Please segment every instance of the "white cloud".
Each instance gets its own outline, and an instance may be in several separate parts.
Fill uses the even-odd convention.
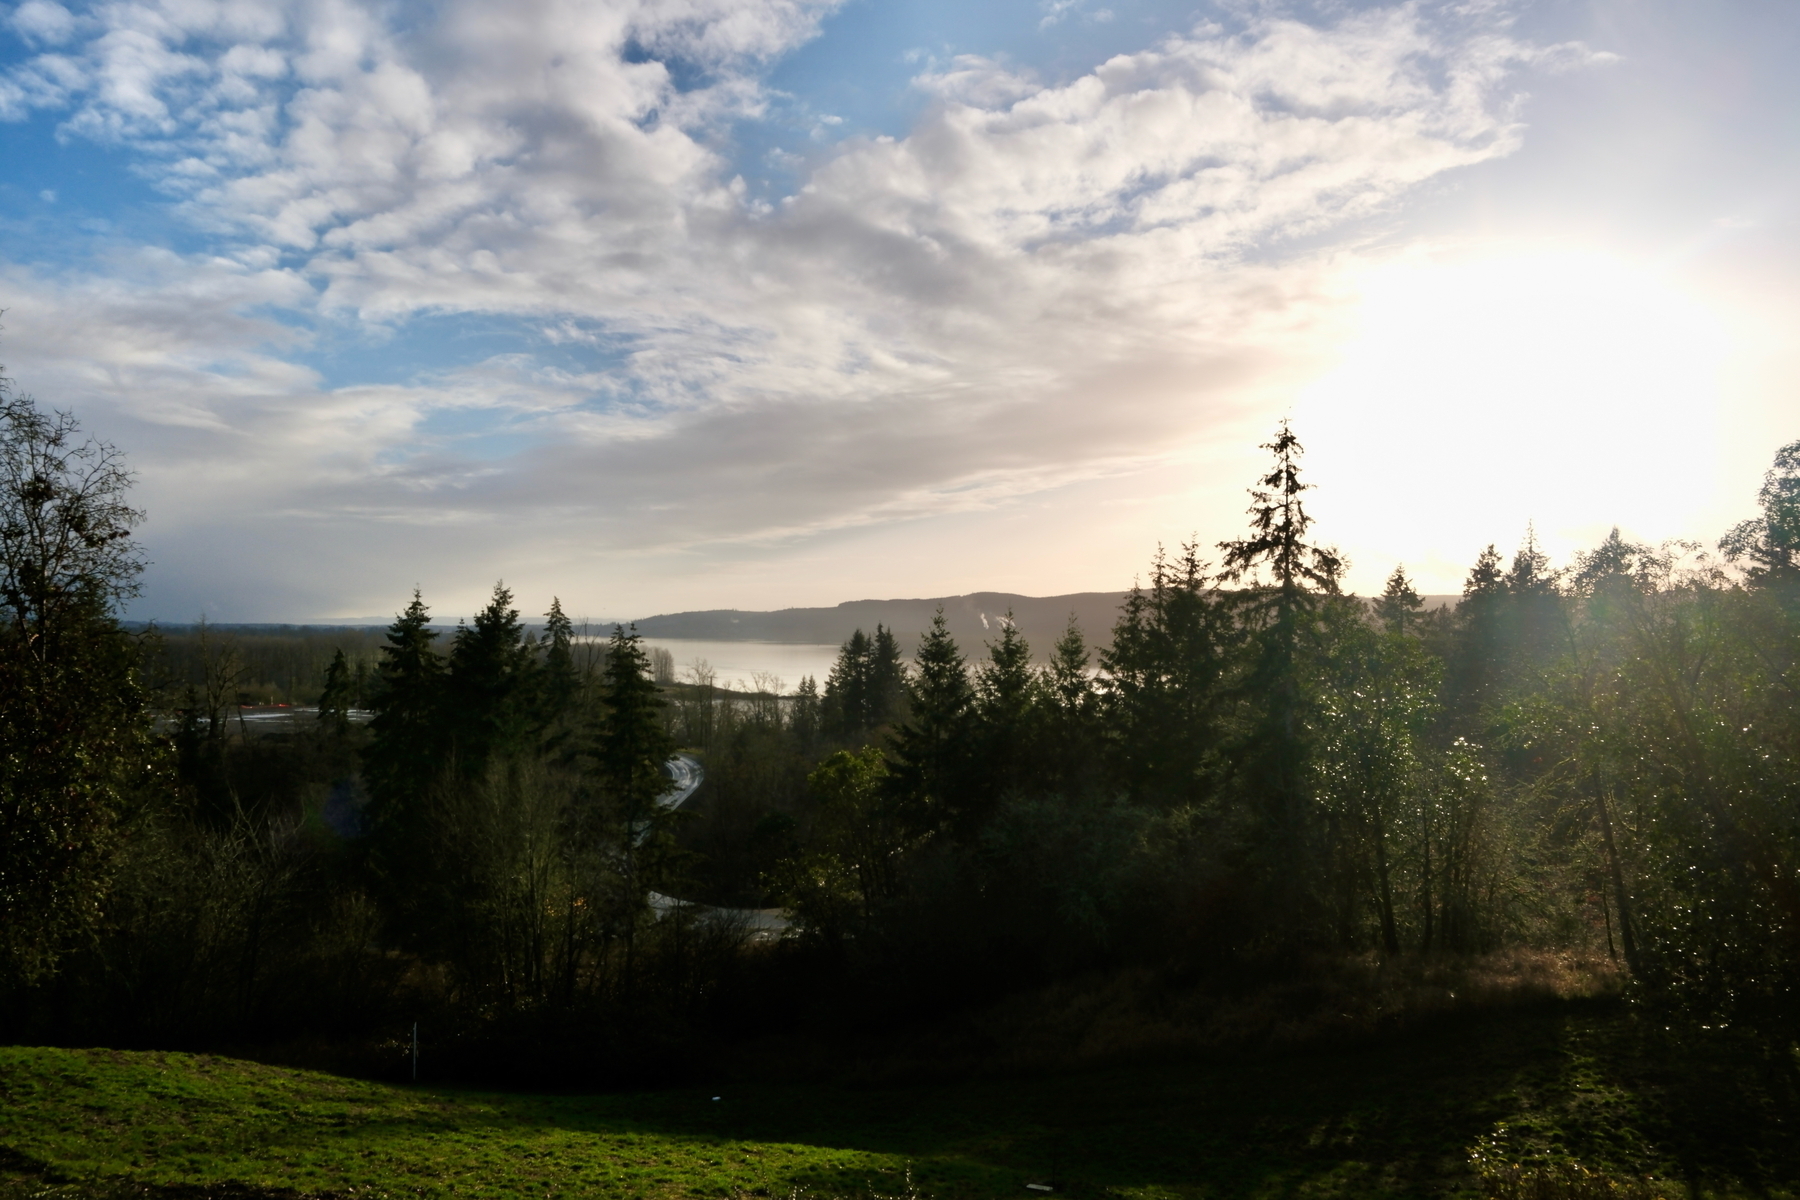
[[[785,544],[839,530],[985,507],[1168,458],[1299,362],[1299,334],[1329,322],[1342,256],[1297,242],[1389,210],[1421,182],[1511,151],[1520,138],[1512,74],[1544,57],[1492,25],[1406,6],[1319,25],[1261,17],[1232,32],[1206,26],[1054,86],[978,57],[919,78],[933,105],[907,136],[843,142],[785,203],[759,209],[720,149],[731,123],[763,111],[763,66],[813,34],[830,5],[789,0],[448,2],[417,27],[353,0],[205,4],[145,1],[71,13],[62,52],[34,56],[0,81],[0,115],[59,108],[70,132],[138,147],[151,174],[220,245],[215,257],[140,256],[84,277],[8,276],[13,373],[59,399],[99,407],[143,467],[152,510],[163,527],[282,529],[243,556],[246,577],[318,580],[321,553],[347,570],[394,570],[380,526],[457,527],[471,551],[532,556],[551,517],[598,552]],[[329,388],[291,362],[295,333],[260,313],[286,311],[303,320],[401,322],[429,312],[505,314],[553,345],[597,341],[623,349],[589,369],[553,369],[512,355],[394,385]],[[483,437],[434,434],[433,413],[465,413]]]
[[[51,0],[27,0],[7,15],[6,22],[29,43],[41,46],[61,45],[72,37],[76,28],[76,20],[69,10]]]

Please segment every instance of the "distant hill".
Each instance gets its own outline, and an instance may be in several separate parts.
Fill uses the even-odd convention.
[[[726,609],[691,611],[637,618],[636,631],[645,638],[768,642],[798,644],[842,644],[857,628],[872,634],[878,624],[893,630],[909,657],[941,604],[952,632],[963,651],[979,654],[985,642],[998,638],[1002,619],[1009,609],[1037,658],[1045,659],[1073,613],[1091,648],[1109,645],[1111,632],[1127,592],[1080,592],[1043,598],[994,591],[932,598],[850,600],[835,606],[761,611]],[[374,618],[305,624],[218,624],[211,627],[220,633],[312,635],[346,628],[382,634],[387,623]],[[1424,595],[1426,610],[1454,605],[1460,597],[1453,595]],[[616,619],[583,621],[590,630],[609,631]],[[165,631],[189,631],[186,625],[161,625]],[[455,625],[441,624],[434,627],[447,632]]]
[[[775,611],[711,610],[658,615],[636,620],[637,632],[648,638],[842,644],[858,628],[872,634],[879,623],[893,630],[909,655],[941,604],[952,633],[965,651],[979,651],[984,642],[999,637],[1003,615],[1010,609],[1018,626],[1039,657],[1045,656],[1073,613],[1091,645],[1106,644],[1124,598],[1124,592],[1092,592],[1043,597],[981,591],[970,595],[929,598],[849,601],[832,607],[783,609]]]
[[[965,652],[979,652],[983,644],[998,637],[1001,619],[1009,610],[1038,658],[1045,658],[1073,613],[1091,647],[1107,646],[1126,592],[1087,592],[1044,597],[995,592],[979,592],[966,595],[930,598],[847,601],[833,607],[795,608],[764,612],[729,609],[662,614],[636,620],[637,632],[648,638],[842,644],[858,628],[872,634],[878,623],[895,631],[905,652],[910,654],[941,604],[953,636]],[[1447,595],[1423,596],[1427,611],[1454,604],[1458,597]]]

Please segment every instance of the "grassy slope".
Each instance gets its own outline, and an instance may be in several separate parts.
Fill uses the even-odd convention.
[[[1228,1065],[1163,1064],[1033,1079],[879,1088],[749,1086],[700,1091],[591,1096],[533,1096],[385,1086],[207,1056],[18,1048],[0,1050],[0,1141],[14,1161],[63,1180],[125,1179],[148,1185],[246,1184],[254,1188],[440,1196],[724,1196],[739,1192],[786,1196],[795,1188],[841,1195],[896,1191],[909,1163],[921,1191],[937,1199],[1032,1195],[1022,1185],[1057,1175],[1065,1194],[1133,1196],[1320,1196],[1444,1194],[1473,1188],[1468,1155],[1484,1142],[1513,1160],[1569,1155],[1600,1169],[1699,1181],[1725,1194],[1800,1194],[1800,1135],[1751,1076],[1719,1067],[1717,1054],[1675,1064],[1661,1051],[1646,1053],[1620,1017],[1533,1014],[1464,1025],[1381,1045]]]

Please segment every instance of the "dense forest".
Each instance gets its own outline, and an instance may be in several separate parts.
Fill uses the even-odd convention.
[[[1710,547],[1608,539],[1561,565],[1529,537],[1510,557],[1491,546],[1471,565],[1459,603],[1428,612],[1400,567],[1377,598],[1343,593],[1344,558],[1315,536],[1295,433],[1280,427],[1240,540],[1159,552],[1100,638],[1071,623],[1053,646],[1034,648],[1008,623],[984,647],[959,647],[940,616],[907,658],[890,628],[853,635],[824,683],[738,694],[652,659],[630,628],[584,634],[554,604],[529,631],[504,585],[472,621],[441,634],[417,592],[384,633],[266,635],[127,629],[117,616],[143,570],[120,453],[10,391],[0,412],[0,1014],[13,1041],[267,1048],[374,1071],[402,1071],[415,1021],[435,1070],[546,1081],[674,1078],[742,1048],[876,1038],[1071,981],[1150,976],[1176,986],[1330,971],[1333,963],[1471,962],[1512,951],[1586,955],[1615,969],[1627,996],[1672,1024],[1731,1027],[1771,1045],[1794,1046],[1800,1024],[1800,441],[1781,449],[1757,496],[1761,511]],[[233,718],[245,700],[306,700],[317,712],[261,731]],[[688,805],[662,804],[678,751],[702,762],[706,780]],[[781,909],[791,922],[779,937],[742,919],[752,909]]]

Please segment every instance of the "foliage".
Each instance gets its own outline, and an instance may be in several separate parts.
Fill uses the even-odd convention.
[[[1323,596],[1335,596],[1346,564],[1335,550],[1306,540],[1314,519],[1305,511],[1299,462],[1303,449],[1285,419],[1273,441],[1262,446],[1274,457],[1271,469],[1251,490],[1251,537],[1221,543],[1224,581],[1245,585],[1232,597],[1232,606],[1249,636],[1253,655],[1238,684],[1245,710],[1234,752],[1239,794],[1255,822],[1254,844],[1263,872],[1273,886],[1267,902],[1281,911],[1280,920],[1306,922],[1308,880],[1317,878],[1327,854],[1308,781],[1313,745],[1307,727],[1317,719],[1309,692],[1319,648],[1315,619]]]
[[[1721,541],[1720,548],[1730,561],[1748,560],[1748,577],[1756,583],[1791,586],[1800,582],[1800,440],[1781,447],[1757,497],[1762,513],[1733,527]]]
[[[915,653],[915,665],[909,681],[910,715],[891,738],[893,787],[920,829],[967,819],[970,814],[969,769],[972,752],[968,717],[976,701],[963,656],[952,637],[941,607]]]
[[[1099,659],[1106,678],[1099,700],[1112,774],[1126,794],[1137,800],[1163,805],[1197,805],[1215,796],[1229,769],[1224,755],[1229,703],[1225,688],[1237,634],[1206,573],[1196,545],[1189,543],[1171,563],[1160,549],[1152,562],[1149,591],[1134,586],[1125,603],[1109,649]]]
[[[1000,639],[989,645],[989,661],[974,671],[974,725],[979,732],[973,755],[978,774],[972,789],[990,803],[1022,791],[1037,773],[1038,725],[1044,714],[1043,685],[1038,671],[1033,667],[1030,646],[1019,632],[1010,611],[1002,618]],[[977,822],[985,822],[987,813],[970,814]]]
[[[410,603],[390,627],[377,670],[371,729],[373,736],[366,752],[366,766],[378,829],[394,840],[404,838],[412,812],[441,763],[443,662],[433,646],[439,634],[429,625],[429,612],[416,588]]]
[[[117,826],[149,762],[148,725],[136,669],[136,649],[115,618],[114,605],[135,592],[142,561],[130,531],[141,515],[125,501],[130,478],[117,449],[82,434],[70,413],[44,413],[0,378],[0,992],[47,978],[69,946],[96,931],[103,917]]]
[[[1779,1055],[1800,1041],[1800,616],[1788,542],[1800,450],[1783,448],[1759,495],[1762,515],[1727,535],[1723,564],[1686,545],[1638,546],[1617,533],[1559,567],[1528,530],[1514,554],[1482,550],[1455,605],[1428,611],[1402,565],[1373,600],[1340,594],[1343,558],[1314,536],[1295,431],[1283,424],[1253,487],[1248,536],[1220,543],[1217,568],[1190,542],[1156,557],[1095,645],[1074,622],[1040,660],[1008,617],[971,662],[940,611],[904,664],[894,630],[852,634],[827,680],[723,689],[706,663],[653,662],[633,629],[579,630],[554,600],[539,632],[527,628],[503,583],[473,620],[442,640],[417,590],[375,654],[358,633],[329,648],[315,636],[198,627],[133,641],[111,614],[136,571],[117,455],[22,401],[8,400],[7,625],[0,633],[0,808],[7,1017],[36,1037],[165,1045],[315,1037],[345,1047],[410,1010],[456,1030],[457,1062],[493,1078],[671,1078],[763,1037],[851,1038],[915,1027],[1076,979],[1206,978],[1352,959],[1398,970],[1495,952],[1607,957],[1628,977],[1631,1002],[1673,1031],[1735,1030]],[[253,727],[239,706],[276,678],[283,695],[317,698],[318,719]],[[669,803],[676,749],[705,767],[706,781],[678,812]],[[154,737],[138,670],[153,675],[161,735]],[[787,938],[769,937],[777,904],[793,922]]]
[[[1437,664],[1401,632],[1373,628],[1349,605],[1334,605],[1331,614],[1336,625],[1319,701],[1319,745],[1312,762],[1316,789],[1329,826],[1328,865],[1337,894],[1331,898],[1340,941],[1353,945],[1359,941],[1365,904],[1376,914],[1381,948],[1393,955],[1401,950],[1396,894],[1400,887],[1402,847],[1417,840],[1420,850],[1419,896],[1426,929],[1431,929],[1433,886],[1426,739],[1436,713]]]
[[[895,633],[878,624],[874,636],[866,635],[859,627],[844,644],[827,680],[820,707],[823,731],[840,742],[858,744],[896,719],[904,711],[907,678]]]
[[[838,751],[821,763],[806,780],[816,810],[811,835],[804,850],[785,859],[772,875],[772,891],[784,898],[801,930],[841,951],[845,938],[867,930],[878,910],[896,896],[901,857],[917,836],[907,827],[887,785],[887,763],[879,749],[870,747],[857,752]]]
[[[1375,614],[1389,633],[1404,635],[1417,625],[1424,602],[1406,573],[1403,564],[1395,567],[1385,584],[1383,592],[1375,603]]]
[[[355,690],[349,662],[339,648],[327,668],[324,686],[317,703],[318,719],[340,736],[347,732],[351,713],[355,700]]]
[[[537,662],[524,643],[524,632],[510,590],[498,583],[489,602],[468,625],[458,626],[448,656],[446,685],[437,717],[447,735],[447,750],[457,768],[467,777],[480,776],[493,760],[519,752],[534,732],[533,691]]]

